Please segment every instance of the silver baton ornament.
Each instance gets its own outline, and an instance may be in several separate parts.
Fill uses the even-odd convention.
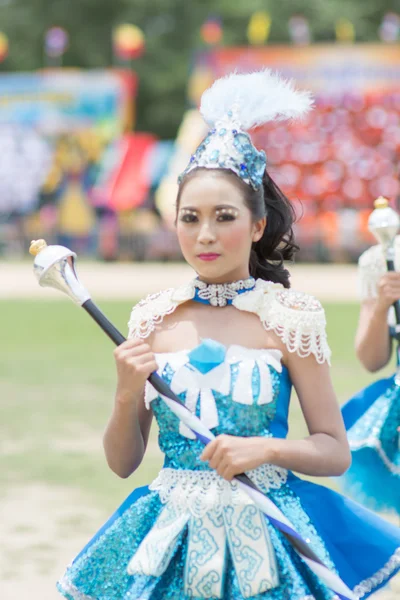
[[[76,304],[84,308],[116,345],[123,343],[126,339],[114,326],[93,302],[88,292],[79,280],[75,268],[76,254],[64,246],[48,246],[44,239],[31,242],[29,252],[35,256],[34,271],[39,283],[43,287],[50,287],[60,290],[70,297]],[[268,519],[290,542],[297,553],[317,576],[342,600],[359,600],[356,596],[340,578],[337,574],[331,571],[313,551],[308,540],[303,539],[291,523],[280,510],[252,481],[245,473],[234,476],[241,489],[249,496]],[[148,379],[172,412],[188,427],[192,430],[198,440],[206,445],[215,438],[214,434],[189,410],[157,373],[152,373]]]
[[[395,239],[400,226],[400,218],[397,212],[390,207],[387,199],[381,196],[374,201],[374,209],[369,218],[368,223],[368,229],[375,237],[382,247],[388,271],[395,271]],[[397,300],[394,305],[396,317],[396,324],[400,326],[400,304]]]

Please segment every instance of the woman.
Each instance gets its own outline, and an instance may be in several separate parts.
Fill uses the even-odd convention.
[[[108,466],[121,477],[130,477],[144,457],[153,414],[160,428],[159,445],[165,456],[164,468],[151,486],[135,491],[77,557],[59,584],[59,590],[69,599],[119,600],[209,598],[275,600],[326,600],[335,597],[231,479],[244,470],[287,517],[330,569],[336,572],[362,598],[382,586],[399,568],[400,531],[334,492],[296,478],[291,471],[317,476],[339,475],[349,467],[350,457],[345,431],[330,379],[324,312],[318,300],[289,289],[289,275],[281,262],[292,257],[296,248],[292,236],[293,209],[267,173],[265,153],[257,151],[245,130],[274,118],[286,118],[303,115],[311,105],[309,94],[296,92],[291,85],[266,71],[219,80],[203,95],[201,111],[212,128],[181,176],[177,201],[177,233],[183,255],[199,276],[187,285],[148,297],[132,310],[129,339],[115,351],[118,379],[114,410],[103,439]],[[204,448],[189,429],[181,424],[146,380],[155,369],[217,437]],[[286,440],[290,389],[294,384],[310,432],[305,440]]]
[[[362,503],[376,510],[394,512],[400,514],[400,381],[398,374],[391,377],[378,380],[355,396],[342,409],[353,459],[352,465],[343,480],[345,491]],[[369,372],[377,372],[389,363],[392,353],[393,341],[396,337],[393,303],[400,299],[400,272],[387,272],[385,259],[381,245],[376,245],[364,252],[359,259],[359,272],[362,296],[360,315],[356,338],[356,352],[361,363]],[[396,237],[395,243],[397,264],[400,248],[400,238]]]

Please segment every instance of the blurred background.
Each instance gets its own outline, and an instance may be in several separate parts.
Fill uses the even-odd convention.
[[[353,343],[358,315],[356,259],[373,241],[366,227],[375,197],[384,195],[399,208],[400,92],[400,0],[280,0],[0,0],[0,340],[0,600],[56,600],[55,579],[134,487],[151,482],[162,463],[154,426],[144,462],[131,478],[121,481],[108,469],[102,451],[102,432],[112,409],[115,380],[112,345],[86,315],[58,293],[38,288],[27,253],[30,239],[44,237],[48,243],[66,244],[78,253],[80,277],[104,311],[125,334],[131,306],[145,294],[186,281],[192,274],[181,258],[174,231],[176,179],[207,130],[196,110],[202,92],[217,78],[236,69],[244,72],[264,67],[273,68],[315,93],[316,108],[307,120],[290,126],[280,123],[254,131],[254,142],[266,150],[269,172],[294,203],[300,219],[295,228],[301,248],[299,264],[290,266],[294,287],[320,297],[327,312],[328,336],[333,351],[332,376],[340,403],[377,377],[362,370],[355,357]],[[307,433],[299,406],[293,397],[289,435],[297,438]],[[400,597],[399,585],[381,593],[386,600]],[[324,480],[323,484],[338,487],[336,480]]]
[[[400,3],[395,0],[332,0],[322,5],[319,0],[305,2],[257,0],[217,0],[0,0],[0,256],[23,256],[29,240],[38,236],[75,247],[81,254],[106,260],[175,260],[180,258],[173,226],[176,177],[207,130],[196,110],[202,92],[217,78],[236,69],[244,72],[267,66],[295,79],[298,86],[313,90],[317,107],[307,120],[298,125],[276,124],[255,131],[254,142],[267,151],[270,173],[298,207],[297,233],[303,261],[352,262],[372,241],[365,225],[374,199],[383,194],[396,204],[399,190],[400,102]]]

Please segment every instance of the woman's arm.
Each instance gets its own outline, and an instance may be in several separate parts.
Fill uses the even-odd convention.
[[[388,317],[388,308],[381,308],[376,299],[370,299],[362,302],[360,310],[360,315],[355,340],[355,346],[357,357],[365,368],[371,372],[376,372],[385,366],[389,361],[391,356],[392,346],[387,319]]]
[[[114,354],[116,361],[118,377],[117,391],[115,397],[114,408],[103,438],[103,444],[108,465],[120,477],[125,478],[132,474],[139,466],[143,458],[147,444],[152,420],[152,411],[146,409],[144,402],[144,389],[146,381],[151,372],[157,370],[157,365],[150,347],[141,340],[130,339],[115,350]]]
[[[337,476],[343,474],[349,467],[351,463],[351,457],[342,416],[332,384],[328,363],[318,364],[313,356],[302,358],[295,354],[290,354],[287,360],[290,376],[298,396],[310,436],[302,440],[287,440],[273,439],[266,450],[270,463],[311,476]]]
[[[295,387],[310,434],[305,440],[294,440],[258,437],[242,438],[224,435],[219,436],[207,446],[201,457],[224,478],[230,480],[237,474],[255,468],[261,464],[268,463],[311,476],[335,476],[340,475],[347,470],[351,462],[351,457],[341,414],[331,382],[329,366],[325,363],[319,365],[313,356],[302,358],[293,353],[288,356],[287,363],[292,381]]]

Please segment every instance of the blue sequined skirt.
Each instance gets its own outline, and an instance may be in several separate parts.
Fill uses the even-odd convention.
[[[400,387],[394,383],[394,377],[377,381],[354,396],[342,409],[352,455],[352,466],[342,479],[343,488],[346,493],[370,508],[380,511],[393,511],[400,514],[400,434],[398,430],[400,426]]]
[[[331,490],[300,479],[289,473],[287,483],[277,490],[270,490],[269,496],[295,526],[304,538],[308,538],[313,548],[329,567],[336,570],[344,581],[361,598],[365,598],[384,585],[400,568],[400,530],[384,521],[372,512]],[[134,491],[74,560],[57,586],[60,593],[70,600],[190,600],[184,591],[185,563],[187,559],[188,529],[184,528],[177,538],[169,562],[161,576],[128,575],[127,568],[129,562],[152,527],[163,508],[158,493],[145,487]],[[280,581],[278,587],[252,596],[253,600],[331,600],[334,594],[322,584],[297,555],[284,537],[272,525],[266,524],[275,553]],[[222,597],[226,600],[244,600],[232,560],[228,551],[225,559]]]

